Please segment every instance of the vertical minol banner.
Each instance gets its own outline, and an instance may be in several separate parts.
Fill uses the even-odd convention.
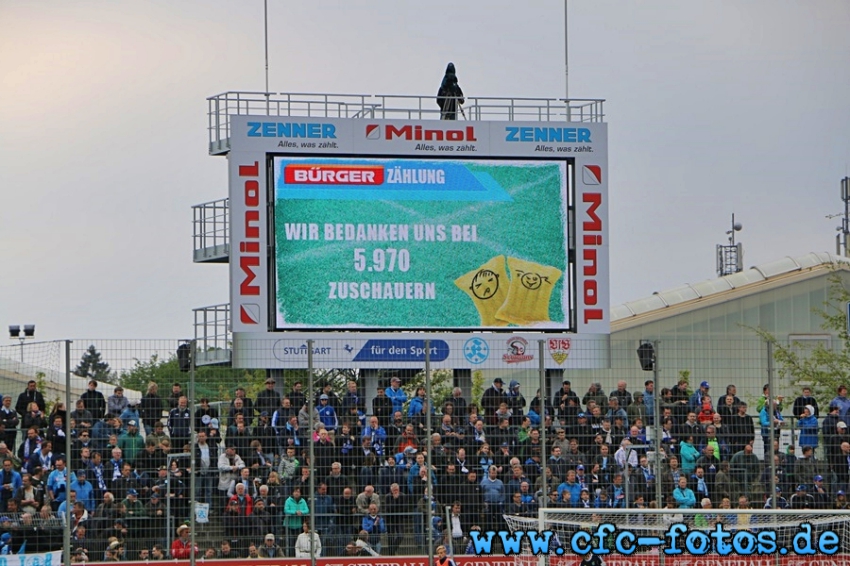
[[[567,277],[569,165],[566,161],[552,161],[275,157],[273,161],[275,314],[277,328],[502,328],[511,327],[563,329],[570,327],[570,286]]]

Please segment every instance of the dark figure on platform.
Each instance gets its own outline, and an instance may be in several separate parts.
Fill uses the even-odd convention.
[[[448,65],[440,87],[438,91],[437,102],[441,110],[441,120],[456,120],[458,107],[464,103],[463,92],[459,86],[454,64],[450,62]]]

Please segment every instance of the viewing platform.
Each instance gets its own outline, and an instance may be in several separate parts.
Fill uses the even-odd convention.
[[[440,112],[435,96],[298,93],[275,93],[230,91],[208,97],[208,117],[209,151],[210,155],[224,155],[230,151],[230,117],[236,115],[357,119],[440,120]],[[458,121],[525,121],[591,123],[604,123],[603,99],[583,99],[479,97],[468,96],[458,115]]]

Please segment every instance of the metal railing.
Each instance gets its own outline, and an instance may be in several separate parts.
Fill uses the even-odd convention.
[[[230,318],[230,304],[219,304],[193,309],[194,317],[195,338],[197,342],[196,361],[197,366],[225,363],[230,361],[231,351]]]
[[[213,261],[218,262],[227,261],[230,252],[229,233],[229,199],[225,198],[193,206],[193,258],[195,262]]]
[[[208,97],[208,118],[209,152],[214,155],[228,152],[230,145],[230,116],[241,115],[367,119],[394,119],[439,120],[440,112],[434,96],[301,93],[241,92],[229,91]],[[466,120],[600,122],[604,121],[604,99],[525,98],[521,97],[473,97],[466,97],[466,105],[460,117]]]

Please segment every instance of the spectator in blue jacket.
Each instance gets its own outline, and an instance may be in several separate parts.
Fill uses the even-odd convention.
[[[390,388],[386,390],[386,396],[390,398],[392,402],[392,408],[394,414],[397,410],[403,412],[404,404],[407,400],[407,395],[401,388],[401,380],[397,377],[392,377]]]
[[[696,500],[694,492],[688,486],[688,479],[683,475],[679,477],[678,487],[673,492],[673,497],[677,504],[677,507],[681,509],[689,509],[694,508],[696,504]]]
[[[361,525],[362,530],[369,533],[369,544],[379,555],[381,550],[381,535],[387,533],[386,521],[379,515],[377,503],[370,504],[368,513],[363,517]]]
[[[320,420],[327,430],[331,431],[335,431],[339,423],[335,410],[329,403],[329,395],[323,394],[319,398],[320,402],[320,406],[316,409]]]
[[[85,470],[78,470],[72,482],[71,487],[76,493],[76,501],[82,502],[85,508],[89,513],[93,513],[96,508],[96,503],[94,497],[94,488],[92,484],[87,481],[87,475]]]
[[[814,450],[818,445],[818,422],[814,412],[814,406],[806,405],[798,421],[798,426],[800,430],[800,435],[799,442],[801,446],[811,446]]]
[[[779,439],[780,433],[780,428],[785,421],[780,411],[778,399],[773,399],[774,406],[774,410],[770,411],[766,403],[760,411],[760,415],[761,433],[764,446],[770,446],[770,427],[773,426],[775,430],[775,439]]]

